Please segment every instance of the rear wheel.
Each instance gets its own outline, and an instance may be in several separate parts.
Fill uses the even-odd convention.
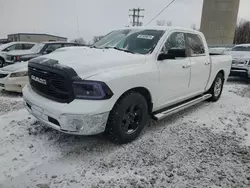
[[[224,82],[224,78],[222,73],[219,73],[216,77],[211,88],[210,89],[208,93],[212,95],[212,97],[208,100],[215,102],[219,99],[222,93]]]
[[[148,108],[147,103],[145,99],[140,93],[134,92],[130,92],[122,97],[115,105],[110,113],[108,120],[107,126],[105,132],[108,137],[113,141],[121,144],[130,142],[131,141],[138,137],[145,125],[147,125],[149,121]]]

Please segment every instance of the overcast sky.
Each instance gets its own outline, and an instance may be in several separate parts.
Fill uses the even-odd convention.
[[[145,9],[143,22],[146,23],[156,15],[162,8],[168,4],[171,0],[0,0],[0,38],[6,38],[7,33],[8,34],[19,32],[37,32],[46,33],[63,36],[72,39],[78,37],[77,26],[77,15],[79,22],[79,35],[89,42],[93,36],[105,34],[115,28],[123,27],[129,24],[128,11],[131,8],[135,8],[139,7]],[[173,25],[186,27],[190,27],[193,23],[198,27],[200,26],[200,22],[203,0],[176,0],[168,9],[157,18],[159,20],[163,20],[172,21]],[[242,18],[250,20],[250,0],[241,0],[241,1],[238,19]],[[155,21],[151,23],[155,25]]]

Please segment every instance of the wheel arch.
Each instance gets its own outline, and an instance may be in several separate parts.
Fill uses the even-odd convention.
[[[141,94],[145,99],[148,105],[148,112],[151,113],[153,108],[153,106],[152,97],[150,92],[147,88],[143,87],[136,87],[132,88],[124,92],[117,100],[115,104],[122,98],[127,94],[131,92],[136,92]]]
[[[5,62],[5,59],[1,56],[0,55],[0,59],[4,61],[2,62]]]
[[[224,70],[220,70],[217,74],[215,78],[217,77],[217,75],[221,73],[223,75],[223,79],[225,79],[225,71]]]

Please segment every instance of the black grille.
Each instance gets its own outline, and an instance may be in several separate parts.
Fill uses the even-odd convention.
[[[4,78],[9,74],[4,74],[0,73],[0,78]]]
[[[30,84],[31,85],[33,90],[34,90],[39,94],[45,97],[58,102],[67,103],[71,102],[73,99],[74,94],[73,96],[72,82],[70,77],[63,70],[50,68],[51,67],[43,66],[39,65],[37,69],[37,66],[32,66],[29,64],[28,68]]]
[[[240,68],[232,67],[231,71],[232,70],[239,70],[246,71],[247,73],[248,69],[244,68]]]

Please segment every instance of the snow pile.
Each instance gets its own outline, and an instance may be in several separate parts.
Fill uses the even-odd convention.
[[[245,85],[237,85],[230,83],[225,86],[222,98],[216,103],[204,102],[177,114],[171,116],[160,122],[153,122],[135,142],[120,146],[111,143],[100,135],[88,137],[66,135],[53,130],[42,125],[29,115],[24,109],[0,115],[0,148],[0,187],[27,187],[64,188],[69,187],[73,188],[86,187],[96,188],[113,187],[129,188],[152,187],[250,187],[250,98],[244,92],[250,89]],[[1,99],[1,103],[8,99]]]
[[[24,107],[23,105],[23,101],[20,95],[21,94],[9,93],[5,92],[1,92],[1,89],[0,92],[0,115],[7,113],[7,112],[19,110],[23,108]],[[8,96],[9,95],[11,96]]]

